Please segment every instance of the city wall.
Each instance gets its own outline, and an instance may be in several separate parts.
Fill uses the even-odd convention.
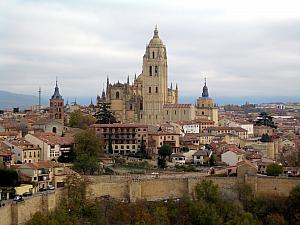
[[[112,177],[108,178],[103,176],[93,181],[89,186],[89,191],[88,193],[91,198],[95,198],[108,195],[114,198],[122,200],[125,199],[131,202],[142,200],[152,201],[170,198],[179,198],[185,196],[194,196],[194,190],[197,183],[204,179],[208,179],[211,180],[218,185],[222,192],[233,192],[237,183],[245,183],[251,186],[255,192],[257,196],[274,196],[287,197],[292,188],[300,184],[300,179],[294,178],[284,178],[264,177],[250,176],[245,173],[243,177],[204,177],[166,178],[149,178],[145,179],[141,178],[126,178]],[[4,207],[0,207],[0,225],[24,225],[36,212],[47,213],[55,209],[55,208],[59,203],[62,190],[56,190],[55,192],[44,194],[37,194],[32,197],[26,198],[24,202],[8,204]]]

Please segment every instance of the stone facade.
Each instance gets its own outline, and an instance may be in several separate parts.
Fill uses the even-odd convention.
[[[147,46],[143,59],[142,73],[137,78],[136,75],[133,82],[131,85],[128,76],[126,84],[118,82],[113,84],[110,83],[109,78],[107,78],[106,96],[106,101],[111,104],[111,109],[114,113],[118,121],[125,123],[157,124],[169,121],[180,121],[191,120],[205,116],[212,120],[217,124],[218,120],[218,109],[213,100],[207,96],[199,99],[197,105],[197,109],[192,104],[178,104],[179,94],[177,83],[174,89],[172,85],[168,88],[168,68],[166,47],[159,37],[157,28],[155,28],[153,37]],[[206,82],[205,84],[205,89],[207,89]]]

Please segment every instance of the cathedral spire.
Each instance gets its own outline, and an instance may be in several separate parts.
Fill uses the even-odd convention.
[[[171,88],[170,86],[171,90],[173,90],[172,83],[171,81]]]
[[[135,72],[134,81],[138,78],[136,78],[136,74]]]
[[[128,74],[127,80],[127,84],[129,84],[129,76]]]
[[[152,37],[160,37],[158,35],[158,31],[157,26],[156,24],[154,31],[154,36]]]
[[[208,89],[206,79],[205,77],[205,83],[203,88],[202,97],[207,97],[205,98],[209,97]]]

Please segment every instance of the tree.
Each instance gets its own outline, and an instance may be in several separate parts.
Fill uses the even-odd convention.
[[[111,111],[110,110],[110,103],[104,102],[100,102],[98,103],[97,104],[97,111],[94,116],[95,116],[96,122],[98,124],[110,124],[115,123],[117,122],[115,117]]]
[[[291,221],[290,222],[293,222],[300,218],[300,186],[298,185],[292,189],[289,195],[288,201],[289,209],[289,216]],[[289,223],[291,224],[293,223]]]
[[[81,128],[83,129],[87,129],[90,125],[95,123],[95,118],[91,115],[85,115],[79,110],[74,110],[70,115],[70,119],[69,123],[71,127]]]
[[[145,140],[143,138],[143,136],[142,136],[140,148],[138,154],[139,152],[139,155],[143,158],[148,158],[148,156],[146,146]]]
[[[271,137],[267,134],[263,134],[261,138],[261,142],[270,142],[271,141]]]
[[[216,160],[216,155],[214,154],[212,154],[209,160],[209,166],[215,166],[216,164],[217,158]]]
[[[261,126],[261,125],[268,126],[272,128],[275,128],[276,130],[277,127],[274,122],[272,116],[271,116],[265,112],[262,112],[256,122],[256,125]]]
[[[18,174],[15,170],[3,168],[0,168],[0,187],[14,187],[19,185],[20,183],[20,179]]]
[[[172,149],[170,145],[166,144],[163,144],[160,148],[158,152],[158,153],[161,157],[166,158],[167,156],[170,157],[172,153]]]
[[[271,164],[267,166],[267,170],[266,171],[268,176],[277,176],[283,172],[283,170],[282,166],[274,163],[272,164]]]
[[[112,138],[111,136],[113,135],[109,134],[108,145],[108,150],[109,154],[113,154]]]
[[[196,196],[198,200],[203,200],[207,202],[208,203],[215,203],[220,199],[219,188],[218,190],[218,185],[214,184],[213,181],[209,180],[204,180],[200,182],[202,183],[198,183],[195,188]]]
[[[75,154],[76,152],[75,168],[84,173],[85,175],[88,171],[91,175],[92,174],[97,170],[98,166],[98,158],[103,152],[103,146],[99,138],[94,131],[90,130],[87,130],[82,132],[75,135]]]

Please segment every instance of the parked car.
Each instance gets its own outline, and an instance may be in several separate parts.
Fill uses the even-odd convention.
[[[13,201],[17,202],[21,202],[24,201],[23,197],[20,195],[16,195],[13,200]]]
[[[47,188],[41,187],[43,188],[39,188],[39,191],[42,192],[47,191]]]
[[[54,190],[56,188],[52,185],[48,185],[47,190]]]
[[[24,197],[32,196],[32,192],[25,192],[21,195]]]

